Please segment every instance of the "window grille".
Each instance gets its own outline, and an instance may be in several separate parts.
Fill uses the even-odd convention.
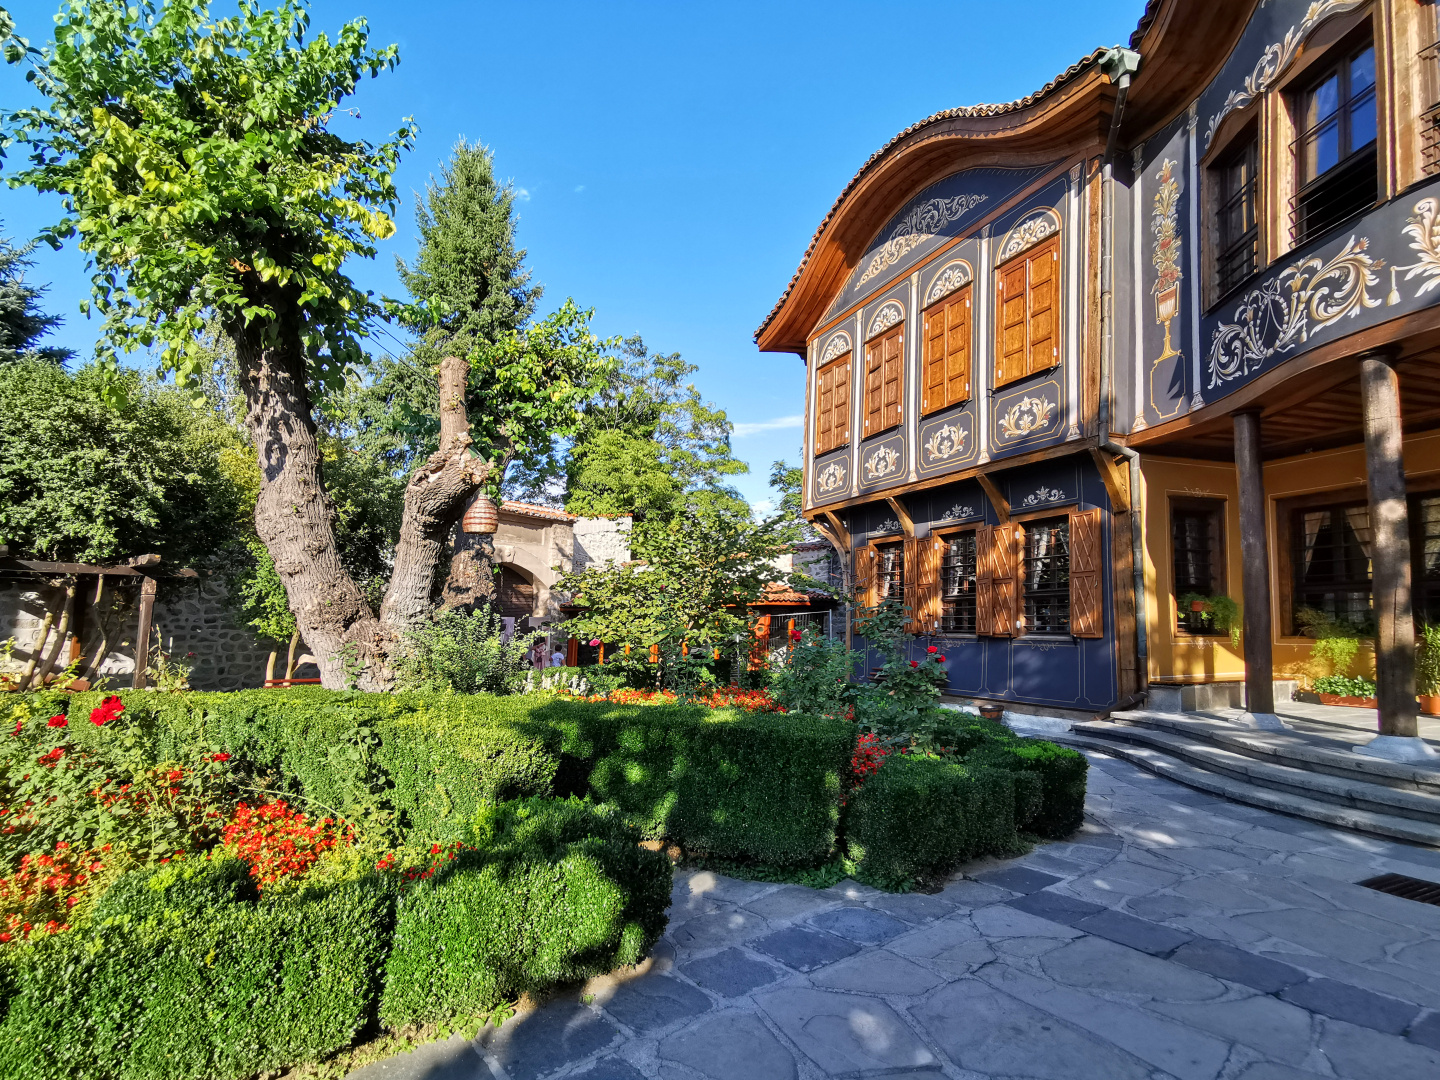
[[[1256,141],[1251,140],[1228,162],[1217,169],[1221,201],[1218,209],[1219,245],[1216,268],[1219,293],[1223,295],[1254,274],[1257,268],[1258,248],[1257,189],[1258,153]]]
[[[949,538],[942,558],[941,571],[942,604],[941,633],[976,634],[976,536],[972,531]]]
[[[1024,591],[1025,624],[1028,632],[1036,634],[1065,634],[1070,632],[1070,560],[1068,519],[1054,519],[1025,524]]]
[[[881,603],[889,599],[903,603],[905,573],[903,544],[892,544],[878,548],[876,575],[876,602]]]
[[[1306,243],[1360,211],[1374,205],[1378,197],[1374,48],[1368,45],[1328,71],[1302,98],[1301,121],[1306,128],[1292,145],[1299,165],[1300,188],[1294,199],[1293,212],[1297,243]]]

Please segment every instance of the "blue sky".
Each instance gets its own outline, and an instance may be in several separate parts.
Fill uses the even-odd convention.
[[[753,503],[768,499],[768,467],[774,458],[798,459],[804,368],[797,357],[758,353],[752,333],[784,289],[824,212],[866,158],[901,129],[940,109],[1028,95],[1094,47],[1125,42],[1144,8],[1143,0],[1032,0],[1028,2],[798,3],[479,2],[321,0],[312,6],[312,31],[332,31],[358,15],[369,19],[374,44],[400,44],[400,68],[362,85],[351,130],[379,139],[407,114],[421,125],[418,145],[399,171],[399,230],[376,261],[348,268],[364,287],[399,296],[394,257],[414,257],[413,199],[460,136],[491,146],[498,171],[519,189],[519,236],[549,309],[569,296],[594,309],[601,334],[641,334],[653,350],[677,351],[699,367],[695,383],[736,422],[735,453],[752,467],[736,484]],[[52,283],[47,308],[67,317],[58,340],[86,357],[93,347],[97,326],[77,313],[89,285],[79,253],[69,246],[58,254],[38,248],[32,280]],[[55,200],[0,188],[4,234],[23,241],[59,214]],[[39,45],[51,35],[55,0],[7,0],[20,33]],[[29,98],[18,69],[2,70],[5,107]],[[228,14],[230,0],[218,0],[211,10]]]

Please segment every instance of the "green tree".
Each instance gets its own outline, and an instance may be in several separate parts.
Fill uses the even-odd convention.
[[[33,241],[16,248],[8,238],[0,237],[0,364],[13,362],[22,357],[33,357],[56,363],[64,363],[73,358],[73,351],[61,347],[42,345],[41,341],[64,321],[60,316],[45,314],[40,308],[40,301],[47,287],[33,285],[25,280],[25,271],[34,264],[29,257],[35,246]]]
[[[747,605],[759,599],[767,583],[788,583],[793,576],[778,567],[777,559],[793,545],[793,529],[776,517],[756,524],[746,511],[738,513],[730,501],[707,491],[688,495],[683,510],[667,517],[651,516],[637,522],[631,530],[632,562],[563,574],[557,588],[573,594],[583,611],[569,624],[576,636],[635,646],[688,642],[692,648],[704,648],[729,642],[744,630],[748,620]]]
[[[723,478],[748,472],[748,466],[731,455],[730,438],[732,426],[724,412],[704,402],[693,384],[684,381],[698,369],[675,354],[650,353],[638,335],[621,342],[616,365],[585,406],[563,466],[566,484],[565,509],[581,515],[632,515],[668,518],[683,510],[687,493],[705,490],[723,493],[739,512],[746,504],[725,482]]]
[[[93,365],[72,374],[52,363],[31,358],[0,366],[0,541],[36,559],[108,563],[153,551],[178,566],[200,564],[237,537],[237,523],[248,498],[243,486],[223,464],[243,455],[244,443],[234,429],[192,405],[190,395],[128,371],[119,376],[124,395],[107,398],[104,392],[112,383]]]
[[[802,540],[816,540],[819,535],[803,514],[803,497],[804,475],[801,466],[792,466],[782,459],[772,462],[769,478],[770,486],[779,496],[775,509],[777,514],[796,528]]]
[[[376,242],[394,234],[395,169],[416,131],[408,120],[382,144],[344,137],[346,105],[363,76],[377,76],[399,62],[396,48],[371,49],[364,20],[350,21],[334,37],[309,33],[307,7],[299,0],[283,0],[274,11],[243,0],[235,16],[214,19],[200,0],[68,0],[57,17],[53,43],[38,55],[10,42],[7,57],[26,60],[44,105],[18,110],[8,122],[7,138],[33,151],[10,181],[60,195],[65,214],[45,235],[55,244],[75,235],[94,268],[91,305],[105,319],[99,359],[113,370],[119,352],[155,346],[162,366],[186,380],[211,361],[196,342],[207,317],[215,317],[235,347],[249,433],[261,469],[255,527],[273,560],[306,641],[317,655],[326,686],[343,686],[358,665],[361,688],[382,689],[391,683],[390,654],[402,634],[425,619],[444,542],[474,492],[492,478],[491,462],[471,452],[497,422],[518,446],[570,405],[564,392],[553,398],[527,342],[501,342],[501,377],[487,389],[495,398],[520,397],[524,405],[486,421],[472,438],[465,413],[465,362],[440,366],[439,447],[409,477],[388,587],[377,617],[340,556],[315,411],[328,395],[344,388],[347,370],[363,360],[362,343],[379,318],[418,318],[418,311],[361,291],[343,271],[347,258],[373,258]]]

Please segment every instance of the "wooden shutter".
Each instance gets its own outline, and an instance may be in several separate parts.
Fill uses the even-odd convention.
[[[821,369],[817,377],[817,407],[815,421],[815,454],[821,454],[849,442],[850,359],[848,354]]]
[[[1034,249],[1026,260],[1029,278],[1027,303],[1028,339],[1026,374],[1047,370],[1058,364],[1058,337],[1059,235]]]
[[[876,594],[878,553],[873,543],[857,550],[856,555],[855,580],[855,595],[857,605],[867,608],[874,607],[877,602]]]
[[[970,395],[971,307],[971,287],[966,285],[941,304],[931,308],[925,316],[925,354],[922,393],[922,414],[933,412],[968,399]]]
[[[817,397],[814,440],[815,454],[822,454],[834,447],[833,437],[832,418],[834,399],[835,367],[831,365],[821,369],[817,377]]]
[[[916,597],[916,613],[915,620],[918,633],[933,634],[938,632],[942,609],[940,581],[940,570],[947,543],[937,536],[919,543]]]
[[[1023,377],[1026,373],[1028,334],[1027,275],[1028,267],[1027,260],[1018,259],[1001,269],[998,332],[999,341],[996,358],[995,385],[1000,386]]]
[[[883,368],[882,345],[884,338],[867,344],[866,351],[864,385],[864,431],[862,439],[882,430]]]
[[[1074,636],[1084,638],[1099,638],[1103,636],[1103,601],[1101,567],[1101,510],[1073,511],[1069,520],[1070,585],[1070,615],[1071,631]]]
[[[833,418],[831,426],[832,448],[847,445],[850,439],[851,385],[851,375],[852,371],[850,354],[847,353],[844,357],[833,364]]]
[[[918,603],[918,565],[919,557],[917,540],[912,536],[907,536],[903,543],[902,584],[903,603],[907,610],[906,619],[906,632],[913,634],[921,632],[917,627]]]
[[[994,564],[995,526],[981,526],[976,533],[976,606],[977,616],[976,620],[977,634],[989,636],[994,622]]]
[[[994,527],[994,537],[992,545],[991,586],[993,596],[990,636],[1013,637],[1017,634],[1018,605],[1021,577],[1019,561],[1020,538],[1024,533],[1018,526],[1011,524]]]
[[[903,415],[902,403],[903,379],[903,327],[897,326],[878,341],[882,359],[881,382],[881,403],[880,426],[877,430],[886,430],[899,424]]]

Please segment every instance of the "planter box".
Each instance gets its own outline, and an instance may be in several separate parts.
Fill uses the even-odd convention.
[[[1372,697],[1345,696],[1321,693],[1317,695],[1322,704],[1328,705],[1347,706],[1369,708],[1377,708],[1377,700]]]

